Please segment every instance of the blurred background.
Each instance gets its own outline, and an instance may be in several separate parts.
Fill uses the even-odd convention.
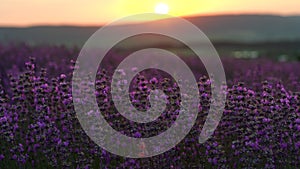
[[[67,0],[63,1],[55,0],[41,0],[43,1],[31,0],[26,1],[18,0],[0,0],[0,43],[3,45],[25,43],[29,45],[62,45],[68,47],[76,47],[80,48],[91,35],[102,26],[115,20],[129,15],[152,12],[182,17],[188,20],[197,26],[208,36],[215,46],[221,56],[226,56],[244,59],[251,59],[261,57],[265,57],[280,61],[295,61],[300,60],[300,19],[299,0],[293,0],[281,1],[279,0],[267,0],[263,1],[255,0],[249,0],[241,1],[237,0],[217,1],[219,2],[201,0],[197,1],[190,0],[182,1],[160,0],[147,0],[142,2],[137,0],[116,0],[106,1],[92,0],[88,1],[80,0],[75,1]],[[145,24],[148,26],[160,24],[171,25],[175,29],[181,29],[172,24],[172,19],[165,18],[161,20],[151,20],[151,18],[145,18],[145,20],[135,21],[130,21],[119,26],[126,26],[126,24]],[[192,41],[193,35],[190,35]],[[130,46],[130,42],[126,43]]]

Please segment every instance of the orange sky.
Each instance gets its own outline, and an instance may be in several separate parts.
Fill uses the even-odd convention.
[[[174,16],[197,15],[233,14],[250,13],[289,15],[300,15],[300,0],[0,0],[0,26],[19,26],[42,25],[71,25],[99,25],[110,22],[119,18],[134,14],[149,12],[154,12],[155,5],[161,2],[169,5],[169,14]]]

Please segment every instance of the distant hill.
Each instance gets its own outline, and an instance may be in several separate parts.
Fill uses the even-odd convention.
[[[291,41],[300,41],[300,16],[287,16],[287,17],[268,15],[220,15],[218,16],[207,16],[187,17],[186,19],[190,21],[197,26],[214,42],[245,42],[249,43],[258,42]],[[35,45],[42,44],[54,44],[58,45],[63,44],[69,46],[77,45],[80,46],[100,27],[93,26],[95,27],[61,26],[36,26],[34,27],[23,28],[5,27],[0,28],[0,43],[5,44],[13,42],[15,43],[24,42]],[[143,24],[159,24],[163,22],[172,24],[172,18],[163,20],[146,23]],[[194,35],[189,35],[192,41],[193,36]],[[176,29],[180,29],[180,27],[175,27]]]
[[[187,19],[196,25],[208,35],[212,40],[221,41],[251,42],[274,41],[291,41],[300,40],[300,16],[289,16],[285,17],[269,15],[224,15],[222,16],[193,17]]]

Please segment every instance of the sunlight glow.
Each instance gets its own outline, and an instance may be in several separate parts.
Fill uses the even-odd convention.
[[[163,3],[160,3],[156,5],[155,8],[155,13],[160,14],[168,14],[169,12],[169,6],[168,5]]]
[[[298,0],[289,0],[285,1],[279,0],[242,0],[211,1],[197,0],[186,0],[182,1],[176,0],[107,0],[63,0],[65,1],[57,0],[0,0],[0,25],[5,26],[21,26],[44,25],[74,25],[85,26],[102,25],[127,16],[145,13],[167,14],[175,17],[190,16],[228,14],[238,15],[239,14],[256,14],[293,15],[300,15],[300,9],[299,11],[300,1]],[[272,4],[272,8],[270,8],[270,4]]]

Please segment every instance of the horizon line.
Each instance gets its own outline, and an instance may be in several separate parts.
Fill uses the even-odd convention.
[[[82,23],[84,24],[76,23],[39,23],[33,24],[19,25],[15,24],[11,25],[7,25],[3,24],[2,26],[0,23],[0,28],[25,28],[44,27],[101,27],[111,22],[107,22],[107,23],[98,24],[94,23]],[[229,16],[265,16],[284,17],[300,17],[300,13],[298,14],[288,14],[268,13],[219,13],[221,14],[215,13],[217,14],[196,14],[192,15],[178,16],[179,17],[186,18],[186,19],[190,18],[203,17],[210,17]],[[125,24],[131,24],[147,22],[148,21],[140,21],[136,22],[132,21],[134,22],[129,22]],[[152,20],[150,21],[154,21],[156,20]]]

